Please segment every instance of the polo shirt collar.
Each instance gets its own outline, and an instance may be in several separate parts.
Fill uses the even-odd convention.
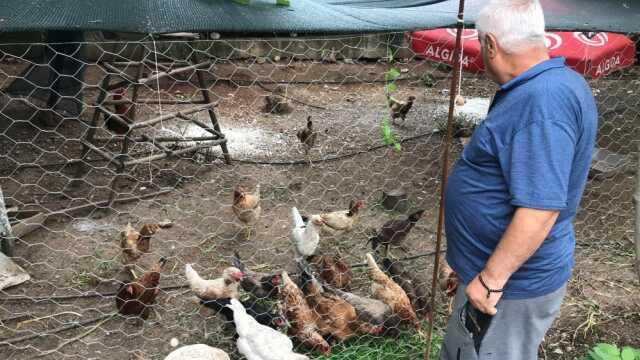
[[[501,84],[500,90],[505,91],[511,89],[549,69],[556,68],[565,67],[565,57],[555,57],[544,61],[532,67],[526,71],[502,85]]]

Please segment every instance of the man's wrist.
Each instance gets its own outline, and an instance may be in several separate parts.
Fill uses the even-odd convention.
[[[482,278],[487,285],[488,286],[494,289],[502,289],[508,281],[510,274],[501,273],[494,270],[488,267],[481,271]]]

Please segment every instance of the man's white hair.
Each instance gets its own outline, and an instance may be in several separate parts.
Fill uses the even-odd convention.
[[[481,41],[484,41],[485,35],[489,33],[493,34],[501,48],[509,53],[517,53],[531,46],[544,46],[545,36],[545,22],[543,10],[538,0],[491,0],[488,4],[483,7],[478,16],[476,23],[476,28],[480,37]]]

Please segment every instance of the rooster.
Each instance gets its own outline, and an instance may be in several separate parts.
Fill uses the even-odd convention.
[[[317,133],[315,131],[313,127],[313,123],[310,115],[307,118],[307,123],[305,128],[298,131],[296,135],[301,144],[303,145],[305,154],[308,157],[310,151],[313,147],[315,143],[317,137]]]
[[[411,323],[418,331],[420,328],[420,323],[408,297],[404,290],[383,272],[381,270],[370,253],[366,253],[366,257],[368,266],[368,274],[372,281],[371,288],[371,293],[374,298],[384,302],[391,307],[392,311],[400,316],[404,322]]]
[[[261,204],[260,186],[258,183],[254,193],[247,193],[243,187],[239,185],[234,188],[233,205],[232,207],[233,211],[237,217],[245,226],[245,235],[246,239],[250,238],[252,230],[255,225],[259,220],[261,213]]]
[[[424,209],[411,213],[408,218],[403,220],[392,220],[384,224],[376,236],[370,238],[368,242],[371,242],[374,252],[381,245],[385,246],[385,256],[387,256],[390,245],[399,246],[402,250],[407,251],[406,249],[402,247],[402,243],[412,229],[421,218],[425,211]]]
[[[131,316],[137,316],[145,320],[149,317],[149,309],[153,304],[159,292],[159,288],[160,272],[166,263],[166,258],[162,257],[148,272],[144,273],[141,277],[136,279],[131,283],[122,285],[116,295],[116,306],[120,314]]]
[[[212,280],[207,280],[200,277],[190,264],[185,265],[185,274],[188,284],[191,289],[200,299],[207,300],[213,300],[225,298],[238,298],[239,296],[238,287],[244,275],[240,270],[234,267],[229,267],[223,270],[222,277]]]
[[[129,222],[120,235],[121,259],[125,269],[129,270],[134,279],[137,277],[133,269],[133,266],[142,255],[150,251],[150,238],[161,228],[171,227],[171,222],[159,222],[161,223],[144,224],[139,231],[136,231]]]
[[[248,270],[242,261],[237,251],[232,259],[232,264],[244,274],[241,284],[242,288],[259,299],[264,299],[276,296],[277,295],[279,286],[281,282],[281,275],[277,273],[268,274],[266,273],[261,273]]]
[[[409,96],[406,101],[397,100],[389,95],[387,95],[388,104],[391,114],[392,121],[395,125],[395,119],[400,118],[404,122],[408,113],[411,109],[415,100],[415,96]]]
[[[249,315],[243,305],[236,299],[231,299],[231,304],[228,306],[233,310],[236,329],[238,336],[237,342],[238,351],[249,360],[310,360],[307,356],[293,352],[293,343],[287,336],[274,329],[259,323]]]
[[[305,257],[305,258],[314,254],[318,246],[320,237],[319,233],[321,228],[325,223],[319,215],[313,215],[308,219],[307,223],[305,223],[297,208],[293,206],[292,211],[293,228],[291,234],[292,240],[299,255]]]
[[[286,272],[282,272],[282,280],[283,280],[280,291],[280,295],[282,303],[282,312],[291,325],[289,328],[288,333],[299,341],[304,345],[325,355],[331,353],[331,347],[318,331],[319,327],[324,327],[322,320],[317,315],[309,306],[301,290],[291,279]]]

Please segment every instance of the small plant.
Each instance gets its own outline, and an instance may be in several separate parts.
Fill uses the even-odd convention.
[[[436,83],[436,81],[432,74],[428,72],[424,72],[420,79],[423,85],[428,88],[434,87]]]
[[[393,131],[390,124],[388,117],[385,116],[381,123],[381,134],[383,142],[386,145],[394,148],[398,153],[402,150],[401,144],[397,136]],[[392,68],[385,73],[385,80],[386,84],[384,89],[387,100],[387,107],[390,107],[390,102],[389,100],[393,92],[397,91],[397,86],[395,82],[400,75],[401,74],[399,70],[395,68]]]
[[[584,360],[640,360],[640,349],[635,349],[631,347],[625,347],[620,349],[615,345],[610,344],[606,343],[599,343],[594,346],[589,352],[587,356]]]

